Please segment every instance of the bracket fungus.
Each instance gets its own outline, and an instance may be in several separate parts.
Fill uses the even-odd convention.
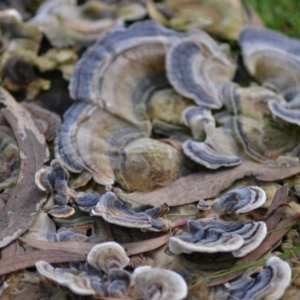
[[[144,17],[146,13],[144,6],[138,3],[132,3],[119,5],[111,4],[107,4],[101,1],[90,1],[78,7],[75,0],[48,0],[43,3],[38,10],[36,16],[30,20],[30,24],[37,25],[45,34],[52,44],[57,47],[64,47],[69,45],[86,46],[92,44],[100,35],[109,30],[118,27],[122,27],[125,20],[133,21]]]
[[[103,35],[94,45],[87,50],[77,64],[71,80],[69,89],[72,98],[94,104],[134,124],[149,134],[151,127],[146,110],[146,104],[154,91],[163,88],[169,87],[165,71],[165,56],[167,51],[174,42],[179,39],[182,34],[164,28],[158,24],[150,21],[136,23],[127,28],[124,28],[112,30]]]
[[[225,83],[231,80],[235,72],[235,65],[224,50],[224,45],[217,45],[213,40],[209,39],[210,43],[206,43],[208,39],[201,36],[203,33],[199,31],[200,39],[196,34],[181,40],[173,44],[167,54],[166,61],[167,76],[174,89],[180,94],[186,97],[194,100],[197,105],[212,108],[219,108],[223,105],[219,93],[219,88]]]
[[[95,290],[91,287],[91,283],[89,278],[84,276],[76,276],[78,272],[76,272],[66,269],[58,268],[54,268],[48,263],[44,261],[36,261],[36,267],[39,273],[44,276],[48,278],[53,280],[61,285],[66,286],[74,292],[79,295],[92,295],[96,294]]]
[[[78,197],[75,200],[80,210],[90,213],[96,206],[99,201],[101,196],[99,194],[85,193],[85,194]]]
[[[69,174],[64,168],[61,163],[59,159],[55,159],[51,161],[50,166],[45,166],[36,172],[35,177],[35,182],[39,189],[48,192],[53,191],[57,194],[54,197],[57,205],[52,206],[48,213],[54,217],[61,218],[66,218],[74,214],[75,210],[71,207],[66,204],[68,204],[70,195],[72,195],[68,186]]]
[[[174,254],[198,252],[216,253],[217,252],[231,252],[236,257],[242,257],[254,250],[262,243],[267,233],[267,229],[265,223],[260,221],[256,222],[240,223],[221,221],[223,220],[211,219],[199,219],[196,221],[188,221],[188,233],[184,233],[170,238],[169,243],[169,248]]]
[[[185,154],[193,160],[202,165],[210,169],[215,169],[219,168],[223,166],[228,167],[239,165],[242,161],[241,157],[236,156],[225,152],[211,144],[203,142],[200,143],[192,140],[187,140],[183,145],[183,150]]]
[[[205,201],[201,199],[201,201],[200,199],[197,205],[197,208],[201,211],[207,211],[211,209],[211,205]]]
[[[183,156],[179,150],[168,144],[147,137],[145,133],[131,124],[93,105],[82,103],[75,103],[65,114],[63,123],[59,130],[56,142],[56,157],[60,159],[65,167],[69,170],[75,172],[80,172],[86,170],[92,173],[95,181],[104,185],[112,184],[116,181],[120,183],[122,187],[128,190],[134,190],[147,191],[161,186],[165,186],[179,177],[180,173],[180,168],[183,161]]]
[[[259,119],[263,119],[267,117],[270,117],[271,113],[269,107],[269,103],[273,101],[277,103],[284,101],[284,98],[279,94],[267,88],[262,86],[258,86],[242,87],[235,83],[230,82],[223,85],[221,92],[225,107],[226,107],[227,111],[234,115],[242,115],[253,118]]]
[[[102,217],[107,222],[126,227],[135,228],[139,228],[146,231],[164,231],[168,229],[168,223],[159,217],[163,216],[169,209],[166,204],[164,205],[154,207],[143,212],[136,212],[131,209],[125,205],[119,200],[115,194],[111,192],[108,192],[102,195],[100,199],[93,210],[91,211],[91,215],[97,216],[98,215]]]
[[[268,160],[276,160],[280,156],[284,155],[292,151],[296,147],[298,146],[298,133],[280,125],[276,126],[272,126],[271,122],[266,122],[264,119],[260,120],[240,115],[232,117],[232,120],[235,136],[240,145],[242,145],[245,155],[255,161],[264,163]]]
[[[240,31],[239,40],[242,50],[244,62],[250,74],[266,86],[280,93],[285,97],[291,95],[299,88],[300,80],[300,58],[299,54],[300,44],[298,40],[290,38],[282,34],[269,29],[247,26]]]
[[[262,22],[256,14],[250,4],[239,0],[219,0],[207,1],[203,0],[197,1],[173,0],[168,0],[166,1],[157,3],[153,1],[147,1],[147,7],[150,17],[156,21],[180,31],[184,31],[193,28],[202,28],[211,34],[227,39],[236,39],[241,28],[246,24],[252,23],[255,18],[257,25],[262,25]]]
[[[225,293],[229,294],[227,298],[223,298],[226,299],[263,300],[276,300],[281,299],[286,289],[289,285],[291,281],[292,272],[290,267],[288,263],[275,256],[272,256],[267,260],[266,265],[261,272],[255,276],[242,275],[237,279],[229,282],[229,287]]]
[[[220,198],[214,200],[212,206],[216,212],[220,215],[225,214],[233,214],[231,213],[240,214],[249,212],[261,206],[265,203],[266,199],[266,195],[263,189],[257,186],[251,186],[247,187],[240,187],[230,191],[224,195]]]
[[[57,191],[60,196],[65,198],[68,199],[66,192],[69,175],[68,173],[63,167],[58,159],[56,159],[51,161],[51,165],[49,167],[47,166],[43,167],[39,170],[36,172],[35,177],[36,183],[40,190],[49,192],[49,191],[53,190]]]
[[[89,253],[87,257],[87,262],[92,266],[99,270],[101,270],[107,274],[109,273],[111,269],[124,269],[128,265],[130,261],[125,252],[124,248],[117,243],[113,242],[107,242],[105,243],[99,244],[93,247]]]
[[[274,118],[278,118],[287,122],[287,123],[294,124],[300,126],[300,109],[291,107],[288,103],[283,102],[279,103],[278,102],[273,100],[268,103],[269,108]]]
[[[173,271],[169,270],[156,268],[152,268],[148,266],[141,267],[137,267],[133,274],[133,281],[137,286],[144,294],[142,299],[146,299],[167,300],[171,299],[174,300],[179,300],[184,299],[187,295],[188,290],[186,283],[181,276]]]

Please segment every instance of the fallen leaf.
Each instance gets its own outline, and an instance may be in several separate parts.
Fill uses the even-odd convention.
[[[64,251],[56,250],[42,250],[40,251],[35,251],[28,253],[24,253],[12,256],[5,259],[0,259],[0,275],[2,275],[17,271],[26,268],[35,266],[35,263],[40,260],[48,261],[46,262],[51,263],[59,263],[75,261],[85,261],[87,256]]]
[[[160,237],[142,241],[138,242],[127,243],[121,244],[124,248],[128,256],[134,255],[150,251],[158,248],[168,242],[169,238],[169,234],[167,234]]]
[[[35,248],[43,250],[59,250],[66,251],[83,256],[88,254],[92,247],[96,245],[95,243],[79,242],[74,241],[64,242],[52,242],[42,241],[20,237],[19,239],[29,245]],[[169,239],[169,234],[160,237],[142,241],[138,242],[120,244],[125,250],[128,256],[134,255],[153,250],[165,244]]]
[[[16,254],[18,247],[17,241],[15,241],[13,242],[1,249],[1,259],[5,259],[12,256]]]
[[[271,181],[280,180],[294,175],[300,172],[300,162],[290,167],[272,167],[265,165],[248,161],[247,161],[234,168],[224,168],[217,170],[210,170],[182,177],[178,179],[168,186],[146,193],[119,193],[118,197],[127,202],[156,206],[165,202],[170,206],[174,206],[192,203],[200,200],[201,199],[207,199],[217,197],[219,193],[233,184],[233,182],[246,176],[253,176],[257,179],[263,181]]]
[[[270,231],[274,229],[277,225],[281,218],[282,214],[284,211],[286,207],[280,205],[288,203],[287,202],[288,193],[288,189],[287,185],[285,185],[278,189],[277,189],[276,193],[272,202],[267,212],[266,217],[266,221],[265,221],[268,231]]]
[[[48,158],[48,149],[46,145],[44,136],[37,129],[29,113],[20,105],[15,101],[11,95],[2,88],[0,88],[0,101],[7,107],[0,110],[13,129],[20,151],[21,162],[20,171],[17,184],[14,189],[9,198],[4,209],[0,211],[0,248],[5,246],[17,238],[28,229],[35,220],[36,214],[39,210],[42,204],[46,199],[46,194],[38,189],[35,184],[34,177],[35,173],[43,164]]]

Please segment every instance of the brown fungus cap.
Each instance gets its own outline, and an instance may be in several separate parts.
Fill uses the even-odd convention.
[[[119,245],[118,243],[114,242],[107,242],[105,243],[99,244],[93,247],[89,253],[87,257],[87,262],[94,267],[98,269],[103,271],[108,274],[110,270],[115,268],[122,269],[126,267],[129,263],[129,259],[126,254],[124,248]]]

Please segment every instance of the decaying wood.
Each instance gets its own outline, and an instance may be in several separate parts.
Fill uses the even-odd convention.
[[[64,242],[51,242],[41,241],[20,237],[20,240],[35,248],[42,250],[58,250],[67,251],[71,253],[76,254],[83,256],[88,254],[92,247],[96,245],[95,243],[79,242],[74,241]],[[153,250],[165,244],[169,239],[169,234],[160,237],[142,241],[138,242],[120,244],[125,250],[128,256],[134,255]]]
[[[300,162],[290,167],[272,167],[265,165],[248,161],[247,161],[234,168],[225,168],[218,170],[205,171],[179,178],[179,179],[167,186],[147,193],[132,193],[126,194],[121,193],[117,195],[125,201],[135,203],[154,206],[159,205],[165,202],[170,206],[182,205],[195,202],[201,199],[207,199],[217,197],[221,191],[229,187],[238,179],[248,176],[253,176],[257,179],[263,181],[274,181],[283,179],[294,175],[300,172]]]
[[[35,251],[28,253],[24,253],[12,256],[8,258],[0,260],[0,275],[2,275],[17,271],[26,268],[34,266],[36,262],[40,260],[44,260],[50,263],[59,263],[75,261],[85,261],[87,256],[64,251],[56,250],[41,250],[39,251]]]
[[[44,136],[39,132],[31,118],[30,114],[20,105],[14,100],[12,96],[0,87],[0,102],[6,106],[1,111],[14,131],[20,151],[21,162],[20,171],[17,184],[12,193],[4,209],[0,211],[0,248],[5,246],[17,238],[31,226],[35,219],[36,214],[39,210],[42,204],[46,199],[46,194],[38,189],[35,184],[34,179],[35,172],[40,169],[43,164],[48,158],[48,149],[46,145]]]

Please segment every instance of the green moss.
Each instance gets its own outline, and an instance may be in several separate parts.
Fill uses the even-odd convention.
[[[275,30],[280,31],[292,37],[300,38],[300,0],[276,0],[278,1],[270,0],[248,0],[264,21],[266,26],[270,28]]]

